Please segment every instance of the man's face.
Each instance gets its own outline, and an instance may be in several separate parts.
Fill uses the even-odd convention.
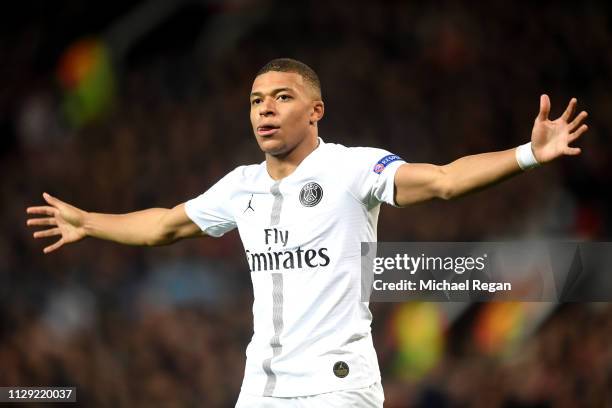
[[[306,138],[311,134],[312,127],[316,127],[316,123],[322,115],[322,103],[317,97],[314,90],[307,85],[300,74],[270,71],[256,77],[253,84],[250,99],[250,118],[254,134],[261,150],[265,153],[274,156],[281,156],[290,152]]]

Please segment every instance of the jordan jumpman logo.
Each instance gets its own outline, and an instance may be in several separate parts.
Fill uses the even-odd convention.
[[[254,213],[254,209],[251,205],[253,198],[253,194],[251,194],[251,198],[250,198],[247,208],[243,211],[243,215],[248,209],[251,209]]]

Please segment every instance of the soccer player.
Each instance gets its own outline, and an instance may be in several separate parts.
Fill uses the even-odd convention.
[[[149,246],[173,243],[183,238],[200,236],[219,237],[237,227],[244,246],[254,291],[254,334],[248,347],[244,380],[236,407],[382,407],[384,399],[377,359],[371,337],[371,315],[367,303],[360,301],[360,242],[376,240],[377,220],[381,203],[402,206],[435,198],[450,199],[498,182],[508,177],[566,155],[578,155],[581,149],[569,145],[586,131],[586,112],[573,116],[577,101],[573,98],[560,118],[549,121],[550,100],[545,94],[540,97],[540,110],[533,127],[530,143],[509,150],[466,156],[444,166],[407,162],[385,150],[365,147],[349,147],[325,142],[319,137],[317,123],[325,116],[319,80],[315,72],[303,63],[289,59],[276,59],[265,65],[256,75],[250,95],[250,118],[255,138],[265,156],[263,163],[237,167],[201,195],[171,209],[155,208],[119,215],[85,212],[44,192],[43,197],[48,205],[27,208],[27,213],[44,216],[28,219],[27,225],[48,227],[33,234],[35,238],[59,236],[59,240],[43,249],[46,254],[89,236],[125,244]]]

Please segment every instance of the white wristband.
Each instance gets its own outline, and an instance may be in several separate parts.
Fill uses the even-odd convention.
[[[532,150],[531,146],[531,142],[521,145],[516,148],[515,154],[517,162],[520,168],[524,171],[540,166],[540,164],[535,157]]]

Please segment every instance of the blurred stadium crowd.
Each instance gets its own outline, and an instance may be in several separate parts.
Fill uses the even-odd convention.
[[[249,276],[238,235],[182,242],[170,247],[141,249],[88,240],[46,256],[25,225],[25,207],[41,202],[43,190],[89,211],[124,212],[156,206],[170,207],[199,194],[236,165],[262,161],[248,121],[248,95],[255,71],[270,59],[284,55],[305,61],[320,74],[327,109],[319,131],[325,141],[386,148],[409,161],[445,163],[462,155],[509,148],[527,141],[541,92],[550,94],[555,118],[573,95],[591,115],[581,157],[559,162],[486,191],[451,202],[434,202],[400,210],[384,208],[379,225],[379,241],[443,241],[549,239],[608,240],[612,229],[609,180],[612,173],[608,135],[612,127],[612,7],[603,3],[570,4],[490,1],[463,5],[452,2],[299,2],[185,2],[119,56],[105,29],[142,2],[116,7],[66,1],[64,7],[31,1],[2,17],[0,117],[0,153],[2,213],[0,243],[0,385],[76,385],[79,402],[86,406],[133,407],[233,406],[242,381],[245,348],[252,331]],[[612,405],[612,308],[608,303],[552,305],[491,303],[456,305],[416,304],[373,304],[375,344],[379,355],[388,407],[600,407]],[[58,68],[71,44],[93,34],[109,49],[112,72],[99,84],[66,85]],[[74,86],[115,87],[93,109],[91,116],[71,121],[65,110]],[[257,14],[236,37],[229,24],[196,36],[208,26]],[[205,45],[230,37],[234,42],[209,54]]]

